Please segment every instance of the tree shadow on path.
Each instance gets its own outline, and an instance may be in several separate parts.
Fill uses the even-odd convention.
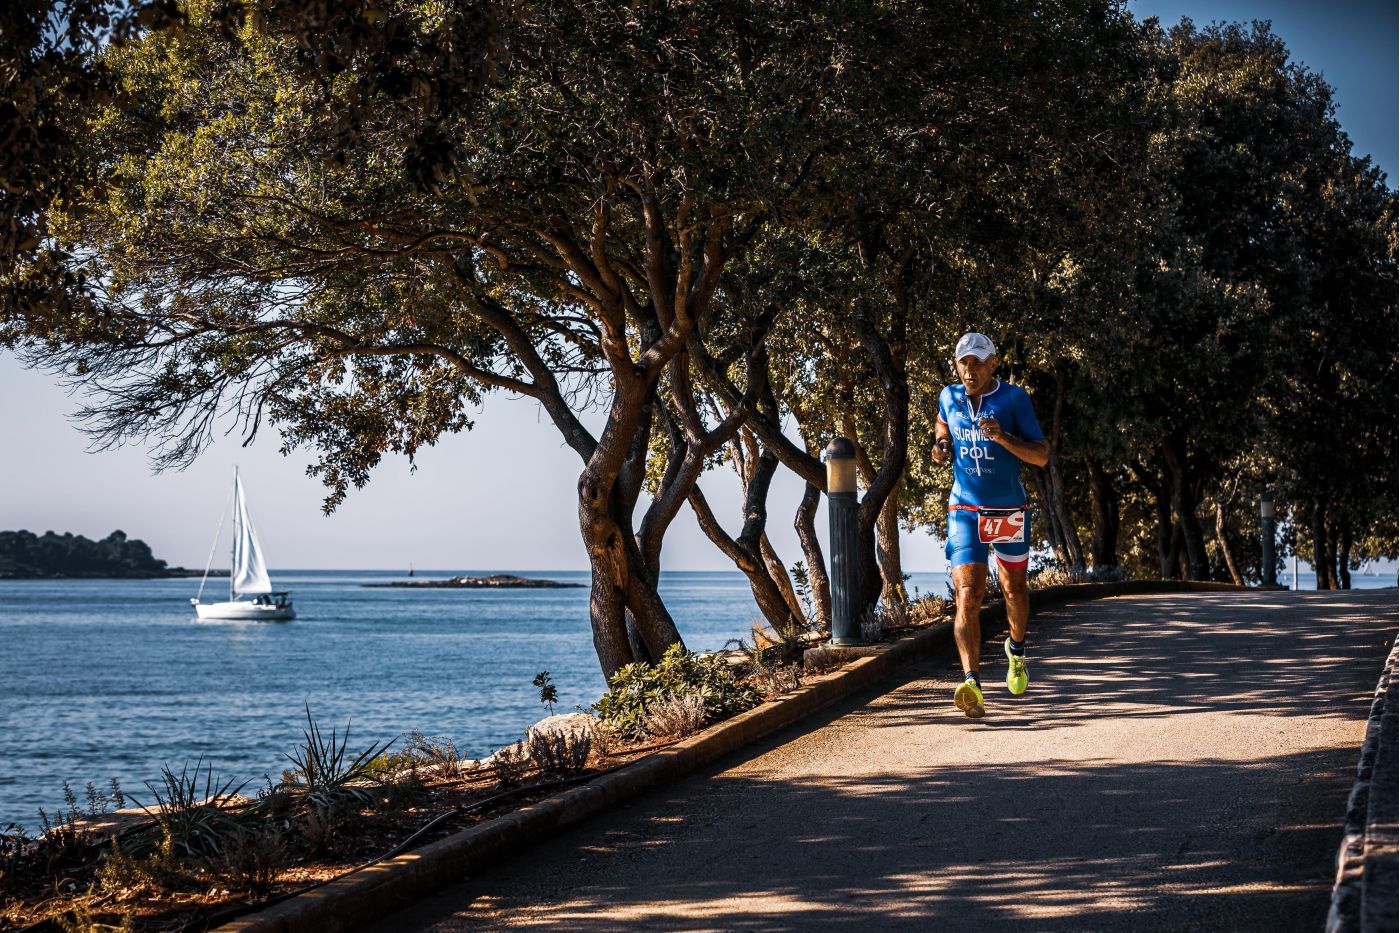
[[[1040,614],[1033,624],[1033,691],[1018,701],[998,692],[984,721],[949,715],[947,694],[959,666],[947,657],[933,658],[695,775],[564,833],[559,838],[386,919],[376,930],[470,930],[512,928],[569,931],[943,930],[1127,931],[1319,929],[1325,917],[1340,826],[1369,695],[1394,624],[1394,592],[1359,595],[1236,594],[1104,601]]]

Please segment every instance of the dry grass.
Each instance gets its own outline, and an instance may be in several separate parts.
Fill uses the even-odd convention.
[[[767,700],[792,691],[801,686],[801,668],[797,665],[777,665],[771,666],[761,665],[750,674],[749,681]]]

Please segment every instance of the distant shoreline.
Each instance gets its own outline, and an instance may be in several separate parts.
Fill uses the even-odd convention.
[[[496,574],[482,577],[457,576],[446,580],[402,580],[361,584],[365,588],[452,588],[487,589],[582,588],[582,584],[561,582],[545,579],[527,578],[506,574]]]
[[[59,573],[36,573],[0,572],[0,580],[121,580],[126,579],[141,580],[156,579],[197,578],[205,575],[202,570],[177,567],[158,572],[135,572],[118,574],[103,572],[69,574]],[[210,570],[207,576],[227,578],[230,572],[226,570]]]
[[[0,531],[0,579],[144,579],[187,578],[201,576],[204,571],[168,566],[167,562],[154,557],[149,546],[142,540],[128,537],[120,528],[99,541],[69,532],[60,535],[50,530],[41,535],[21,529],[16,531]]]

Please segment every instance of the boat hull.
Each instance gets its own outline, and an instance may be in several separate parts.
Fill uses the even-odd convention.
[[[262,605],[247,601],[234,601],[206,604],[195,603],[194,607],[198,618],[202,620],[273,621],[287,621],[295,618],[295,611],[292,605]]]

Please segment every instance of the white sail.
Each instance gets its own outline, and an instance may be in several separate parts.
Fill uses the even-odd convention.
[[[234,501],[234,554],[232,588],[235,593],[254,595],[271,593],[272,589],[265,562],[246,504],[246,499],[240,477],[236,481]]]

